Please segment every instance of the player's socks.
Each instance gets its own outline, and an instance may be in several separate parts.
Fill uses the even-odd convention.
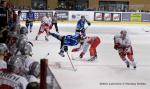
[[[39,36],[37,35],[35,39],[36,40],[37,40]]]
[[[132,62],[132,65],[135,70],[136,68],[136,64],[133,60]]]
[[[48,41],[49,41],[48,37],[46,36],[45,35],[45,40]]]
[[[130,63],[126,60],[123,61],[126,63],[127,68],[131,67],[130,66]]]

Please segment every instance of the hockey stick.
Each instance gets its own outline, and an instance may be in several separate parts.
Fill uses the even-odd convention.
[[[76,73],[77,69],[76,70],[73,64],[69,55],[68,52],[66,52],[71,64],[74,71],[75,71]]]
[[[85,32],[89,26],[86,26],[84,29]],[[81,31],[83,28],[80,29],[80,30]]]

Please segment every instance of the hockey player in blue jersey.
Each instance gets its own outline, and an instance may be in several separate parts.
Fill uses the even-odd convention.
[[[81,18],[77,23],[76,32],[74,33],[79,34],[83,34],[81,35],[86,36],[85,30],[86,30],[84,27],[85,23],[87,23],[90,27],[91,23],[90,22],[86,20],[85,16],[81,16]]]
[[[57,39],[61,41],[60,50],[59,55],[63,57],[65,56],[64,53],[65,52],[69,51],[68,50],[68,46],[73,46],[77,45],[80,41],[81,37],[79,34],[74,35],[70,35],[62,36],[58,34],[54,33],[49,33],[50,35]]]
[[[30,32],[32,32],[33,22],[35,20],[34,11],[33,13],[31,8],[28,13],[27,11],[26,18],[26,26],[28,30],[30,26]]]

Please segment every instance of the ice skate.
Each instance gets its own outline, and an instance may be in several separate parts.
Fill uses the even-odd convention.
[[[132,65],[135,70],[136,68],[136,63],[134,62],[132,62]]]
[[[126,65],[128,69],[130,66],[130,64],[127,60]]]
[[[87,60],[90,61],[95,61],[97,58],[96,54],[95,56],[94,56]]]
[[[48,36],[45,36],[45,40],[48,41],[50,40],[46,37]]]
[[[59,35],[59,31],[55,31],[58,33]]]
[[[65,57],[63,50],[62,52],[61,50],[58,54],[63,57]]]

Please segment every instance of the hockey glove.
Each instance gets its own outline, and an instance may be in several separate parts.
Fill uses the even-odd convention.
[[[90,22],[87,23],[90,27],[91,23]]]
[[[64,46],[64,51],[67,52],[68,52],[68,46]]]
[[[119,43],[115,43],[114,48],[116,50],[117,50],[122,47],[121,46]]]
[[[80,58],[84,58],[83,57],[85,53],[83,51],[82,53],[81,51]]]

